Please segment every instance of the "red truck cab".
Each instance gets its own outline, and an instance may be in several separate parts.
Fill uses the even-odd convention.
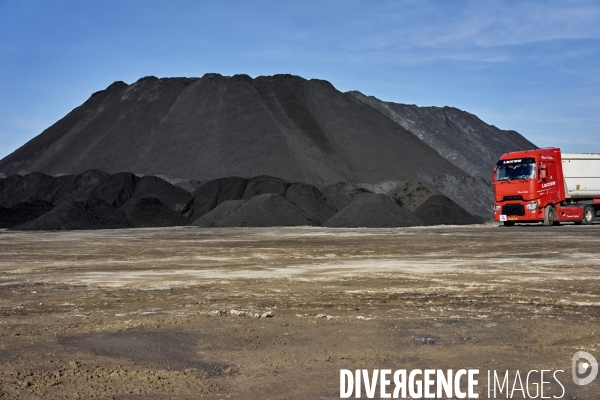
[[[494,169],[492,179],[494,187],[495,202],[494,207],[494,220],[503,222],[507,227],[518,223],[536,223],[541,222],[545,225],[557,225],[561,222],[569,222],[581,223],[583,218],[583,207],[578,204],[571,204],[566,201],[565,185],[560,148],[548,148],[544,149],[527,150],[508,153],[501,156]]]

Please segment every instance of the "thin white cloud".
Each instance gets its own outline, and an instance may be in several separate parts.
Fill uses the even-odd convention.
[[[399,3],[392,9],[387,8],[366,14],[367,21],[360,24],[364,31],[370,30],[379,33],[365,36],[363,44],[380,48],[384,46],[421,47],[457,47],[474,46],[487,47],[517,45],[553,40],[600,38],[600,4],[596,1],[476,1],[472,0],[463,2],[422,2],[416,5],[413,1]],[[382,27],[386,28],[386,35],[380,34]]]
[[[354,3],[352,11],[347,9],[335,15],[336,23],[328,24],[326,18],[306,29],[292,32],[280,42],[247,49],[246,54],[253,56],[265,56],[271,59],[303,60],[318,59],[322,62],[366,64],[389,64],[406,65],[444,60],[487,64],[509,62],[517,59],[541,61],[540,54],[519,51],[521,45],[559,40],[600,39],[600,3],[587,1],[482,1],[468,0],[460,2],[406,0],[399,2],[378,3],[366,2]],[[587,48],[562,49],[559,53],[543,52],[543,59],[583,57],[598,50]],[[358,12],[362,18],[355,18]]]

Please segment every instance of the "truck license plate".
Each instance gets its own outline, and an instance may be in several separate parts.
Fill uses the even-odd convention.
[[[500,215],[500,221],[507,221],[507,215]]]

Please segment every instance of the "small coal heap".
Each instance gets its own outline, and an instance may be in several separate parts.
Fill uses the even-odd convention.
[[[471,215],[453,201],[447,197],[442,195],[435,195],[424,201],[419,207],[414,210],[413,214],[427,225],[440,225],[444,224],[449,225],[462,225],[482,223],[484,219]]]
[[[11,176],[0,181],[0,228],[10,228],[18,230],[72,230],[159,227],[192,225],[202,227],[324,226],[333,227],[403,227],[427,224],[458,224],[479,223],[481,219],[470,214],[448,198],[438,194],[422,182],[399,182],[387,195],[372,193],[355,185],[343,182],[328,186],[322,191],[315,186],[298,182],[292,183],[283,179],[264,175],[252,178],[230,177],[204,182],[192,194],[157,177],[147,176],[141,178],[129,173],[108,174],[97,170],[90,170],[78,175],[54,177],[39,173]]]
[[[151,176],[140,177],[127,173],[108,174],[97,170],[90,170],[78,175],[54,177],[38,173],[22,176],[16,175],[0,180],[0,228],[10,228],[18,230],[77,230],[180,226],[219,227],[316,226],[341,227],[402,227],[426,224],[458,224],[479,223],[481,219],[473,216],[445,196],[439,195],[422,182],[399,182],[387,195],[372,193],[355,185],[343,182],[328,186],[322,191],[315,186],[298,182],[292,183],[280,178],[264,175],[252,178],[230,177],[203,182],[192,194],[160,178]]]
[[[106,202],[100,199],[92,198],[83,198],[70,201],[64,202],[47,213],[32,221],[15,227],[12,229],[21,230],[79,230],[112,229],[131,228],[133,226],[125,214],[117,210]]]
[[[132,201],[131,200],[121,209],[125,214],[135,228],[143,227],[158,227],[181,226],[189,225],[192,221],[172,209],[156,197],[143,197]]]
[[[407,210],[401,207],[388,197],[382,194],[365,194],[357,197],[349,204],[337,213],[323,225],[327,227],[343,227],[347,228],[360,227],[369,227],[373,228],[388,227],[400,227],[417,226],[422,225],[422,222]]]
[[[38,199],[28,201],[19,203],[18,203],[9,208],[1,207],[0,205],[0,228],[11,228],[34,220],[52,210],[55,207],[50,203],[44,200]]]

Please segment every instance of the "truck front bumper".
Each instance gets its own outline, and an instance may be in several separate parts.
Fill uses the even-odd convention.
[[[531,204],[531,202],[525,203],[515,203],[501,205],[499,209],[495,206],[494,221],[505,222],[509,221],[513,222],[530,223],[540,222],[544,220],[544,207],[538,207],[532,210],[527,209],[527,204]],[[556,220],[562,222],[578,222],[582,220],[583,216],[583,207],[576,205],[561,206],[560,204],[554,205],[556,212]]]
[[[537,207],[532,210],[526,207],[533,203],[529,202],[510,202],[512,203],[496,205],[495,209],[494,218],[495,221],[505,222],[509,221],[516,222],[529,222],[527,223],[543,221],[544,215],[544,209]]]

